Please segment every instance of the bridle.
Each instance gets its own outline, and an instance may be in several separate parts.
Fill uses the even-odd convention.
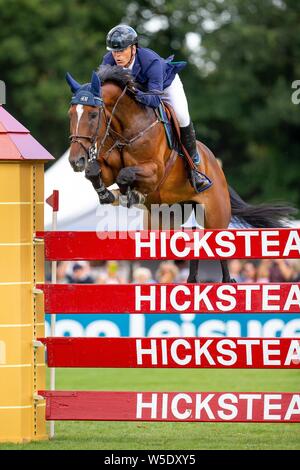
[[[98,119],[97,126],[95,132],[92,136],[75,134],[70,134],[69,139],[71,144],[76,143],[77,143],[82,147],[85,152],[86,153],[88,162],[93,160],[97,158],[96,142],[101,123],[101,114],[104,109],[103,105],[98,106],[99,110],[98,111]],[[90,147],[87,148],[81,141],[81,139],[84,139],[90,141],[91,143]]]
[[[86,154],[88,163],[97,159],[109,135],[113,141],[113,145],[108,149],[102,157],[107,161],[112,151],[116,148],[120,151],[125,147],[133,143],[144,135],[148,131],[161,121],[158,117],[148,126],[130,139],[127,139],[123,136],[111,128],[112,120],[115,112],[120,101],[128,89],[128,85],[127,84],[118,98],[112,110],[110,117],[108,117],[105,106],[102,100],[101,105],[97,105],[98,109],[98,120],[95,132],[92,136],[72,134],[69,137],[71,144],[78,143],[84,150]],[[97,150],[97,140],[101,122],[101,114],[103,113],[106,125],[105,133]],[[87,147],[80,141],[83,139],[90,141],[91,145]]]

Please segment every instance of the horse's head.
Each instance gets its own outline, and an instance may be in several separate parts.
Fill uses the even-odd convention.
[[[70,123],[70,139],[71,143],[69,161],[74,171],[82,171],[86,168],[88,160],[94,156],[97,152],[97,140],[98,134],[101,124],[101,116],[103,108],[103,101],[101,97],[101,83],[97,74],[93,71],[91,82],[83,85],[79,84],[68,72],[66,75],[66,80],[70,87],[73,94],[69,111]]]

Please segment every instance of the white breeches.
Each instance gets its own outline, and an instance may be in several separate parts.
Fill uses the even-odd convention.
[[[174,79],[170,86],[163,90],[163,94],[161,98],[172,106],[174,110],[178,120],[180,127],[184,127],[188,126],[190,122],[190,118],[187,101],[182,82],[178,74],[176,74]]]

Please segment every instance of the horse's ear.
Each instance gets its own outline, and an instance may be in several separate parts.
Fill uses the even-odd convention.
[[[95,71],[93,71],[91,81],[91,90],[93,94],[100,97],[101,95],[101,83],[99,77]]]
[[[69,72],[67,72],[65,77],[67,82],[70,87],[72,92],[75,93],[81,86],[71,75]]]

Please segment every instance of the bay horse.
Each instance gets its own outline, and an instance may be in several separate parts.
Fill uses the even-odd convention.
[[[204,209],[204,221],[197,221],[207,229],[227,229],[232,217],[236,217],[242,225],[260,228],[283,227],[294,211],[292,207],[280,203],[274,204],[249,205],[228,185],[221,167],[214,155],[202,142],[196,141],[201,159],[199,169],[213,181],[213,186],[201,193],[196,193],[187,176],[185,160],[174,150],[170,149],[163,124],[154,109],[144,106],[135,100],[135,93],[137,86],[129,70],[120,66],[101,66],[97,72],[93,72],[91,82],[83,85],[75,81],[70,74],[66,74],[66,79],[73,93],[69,114],[70,120],[70,139],[71,143],[69,161],[74,171],[85,171],[85,175],[91,182],[98,195],[101,204],[113,204],[119,196],[119,202],[130,207],[135,204],[143,204],[151,214],[151,205],[164,203],[168,205],[189,203],[192,208],[202,205]],[[198,260],[190,261],[190,270],[188,282],[199,282]],[[222,282],[232,282],[226,260],[221,260]],[[116,182],[121,192],[118,196],[107,188]],[[153,229],[161,227],[147,226]]]

